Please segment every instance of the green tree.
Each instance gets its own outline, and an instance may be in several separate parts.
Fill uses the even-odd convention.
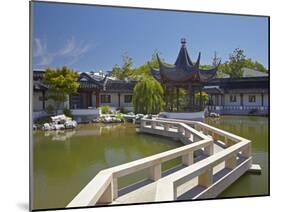
[[[260,63],[257,61],[253,62],[252,59],[249,58],[245,60],[245,67],[248,68],[256,70],[262,72],[267,72],[266,68]]]
[[[148,77],[152,76],[150,70],[150,68],[159,68],[159,64],[156,56],[157,52],[159,55],[159,52],[155,50],[153,54],[152,55],[151,60],[146,63],[140,66],[135,69],[134,70],[132,76],[133,79],[138,80],[142,77]],[[161,61],[165,61],[162,59],[161,57]]]
[[[200,65],[199,68],[203,70],[207,70],[213,68],[213,66],[211,65]]]
[[[154,79],[153,78],[148,76],[145,76],[141,78],[141,79],[136,85],[134,89],[133,98],[133,104],[135,113],[154,114],[158,113],[163,110],[164,105],[163,94],[163,89],[159,82],[158,82]]]
[[[256,61],[255,62],[255,69],[261,72],[268,72],[268,70],[260,63]]]
[[[43,80],[45,84],[49,87],[49,94],[47,98],[50,99],[54,100],[56,104],[56,114],[62,103],[66,101],[69,94],[76,93],[79,86],[79,83],[77,82],[79,75],[78,73],[72,70],[65,66],[61,68],[56,69],[48,68],[46,70]]]
[[[133,62],[132,58],[125,54],[125,55],[122,56],[123,60],[123,64],[121,68],[117,63],[113,68],[112,71],[112,76],[117,78],[118,79],[123,80],[127,78],[129,79],[131,78],[133,73],[133,70],[132,66]]]
[[[203,105],[207,104],[208,100],[208,94],[205,92],[201,92],[201,98],[202,96],[201,102],[202,100],[202,105]],[[198,93],[195,93],[195,100],[198,105],[200,104],[200,92],[196,92]]]
[[[233,51],[234,52],[230,54],[229,59],[230,60],[225,63],[225,67],[224,73],[228,74],[231,77],[242,77],[243,75],[243,69],[245,66],[245,60],[246,56],[244,55],[244,51],[241,49],[237,48]]]
[[[215,67],[218,65],[221,60],[221,58],[219,57],[217,57],[217,53],[215,52],[214,51],[213,63],[212,61],[212,66]]]

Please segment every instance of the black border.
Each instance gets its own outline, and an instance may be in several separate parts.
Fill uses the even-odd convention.
[[[189,202],[199,201],[212,200],[235,199],[245,198],[262,197],[266,197],[270,196],[270,133],[270,72],[270,15],[259,15],[245,14],[233,13],[215,12],[199,11],[185,10],[171,9],[155,8],[128,6],[107,5],[83,3],[58,2],[54,1],[30,0],[29,3],[29,80],[29,90],[30,88],[29,97],[29,124],[30,128],[29,137],[29,211],[45,211],[58,210],[81,209],[95,208],[106,207],[117,207],[121,206],[142,205],[157,204],[166,203]],[[33,162],[32,145],[32,103],[31,99],[33,74],[32,73],[32,33],[33,25],[32,3],[61,4],[72,5],[89,6],[104,7],[128,9],[154,10],[159,11],[185,12],[218,15],[234,15],[238,16],[259,17],[267,18],[268,22],[268,74],[269,79],[268,90],[268,105],[269,109],[268,114],[268,130],[269,128],[268,135],[268,194],[259,195],[239,196],[212,198],[196,200],[186,200],[164,201],[154,202],[134,203],[122,204],[108,205],[86,206],[77,207],[59,208],[54,208],[32,209],[33,188],[32,185],[32,171],[33,167],[31,162]]]

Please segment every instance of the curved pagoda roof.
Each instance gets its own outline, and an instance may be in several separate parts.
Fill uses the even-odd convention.
[[[155,79],[161,82],[166,83],[164,82],[177,83],[200,82],[207,82],[212,79],[216,76],[217,69],[220,63],[215,67],[211,69],[207,70],[199,69],[201,53],[199,53],[197,60],[195,63],[192,62],[187,51],[187,49],[185,45],[186,43],[185,39],[182,39],[181,42],[182,45],[176,61],[173,66],[168,66],[162,62],[157,53],[157,58],[159,65],[159,69],[151,68],[151,73]]]

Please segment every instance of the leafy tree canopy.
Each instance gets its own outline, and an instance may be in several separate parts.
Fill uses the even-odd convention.
[[[231,77],[242,77],[243,75],[243,68],[248,68],[256,70],[262,72],[267,72],[266,68],[260,63],[257,61],[253,62],[251,58],[246,58],[246,57],[243,50],[238,48],[237,47],[229,57],[229,60],[219,66],[218,71],[218,77],[221,77],[225,75],[223,74],[227,74]]]
[[[133,71],[133,67],[132,69],[133,62],[132,58],[125,54],[123,56],[123,63],[121,67],[118,65],[117,64],[113,67],[112,72],[112,76],[117,78],[118,79],[123,80],[127,78],[130,79],[132,77]]]
[[[158,82],[150,76],[143,76],[139,82],[136,85],[134,89],[133,98],[133,102],[135,113],[154,114],[158,113],[163,110],[164,105],[164,101],[163,98],[164,92],[162,87],[159,82]]]
[[[60,104],[67,100],[67,95],[74,93],[76,93],[79,86],[79,83],[77,82],[79,75],[78,73],[71,69],[65,66],[61,68],[56,69],[48,68],[46,70],[43,80],[45,84],[49,87],[49,95],[47,98],[51,99],[55,101],[57,106],[57,111],[60,105]]]
[[[267,72],[267,70],[262,64],[257,61],[253,62],[252,59],[249,58],[245,60],[245,67],[248,68],[256,70],[262,72]]]
[[[224,73],[228,74],[231,77],[242,77],[243,75],[243,69],[245,65],[245,61],[246,57],[243,50],[238,48],[236,48],[229,56],[229,61],[225,62]]]
[[[159,65],[156,54],[158,53],[158,55],[160,54],[159,52],[155,50],[151,57],[150,61],[136,68],[133,73],[133,79],[135,79],[137,80],[143,77],[145,77],[152,76],[150,70],[150,68],[154,68],[159,69]],[[167,63],[166,63],[164,59],[162,57],[161,60],[165,65],[170,66],[172,65]]]

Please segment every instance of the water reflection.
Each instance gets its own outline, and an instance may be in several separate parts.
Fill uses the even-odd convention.
[[[269,142],[268,138],[269,128],[268,119],[267,117],[231,116],[223,116],[218,119],[206,119],[205,121],[209,124],[219,128],[233,133],[248,139],[252,141],[252,151],[253,163],[259,163],[262,169],[262,175],[244,174],[239,180],[234,183],[226,190],[219,196],[224,197],[248,196],[255,195],[263,195],[268,194],[268,150]]]
[[[62,130],[44,131],[44,135],[45,137],[49,137],[50,140],[55,141],[64,141],[69,139],[75,135],[77,137],[82,136],[99,136],[108,134],[112,134],[116,133],[113,131],[119,130],[119,131],[126,128],[127,127],[123,124],[109,124],[105,125],[101,124],[97,124],[93,125],[90,125],[78,126],[78,130],[72,129]]]
[[[75,135],[76,131],[77,130],[57,130],[55,131],[45,131],[44,134],[45,137],[51,137],[49,138],[53,141],[64,141],[71,138],[71,137]]]
[[[107,124],[79,125],[75,130],[55,131],[36,131],[33,135],[33,152],[34,158],[33,162],[34,172],[34,209],[45,208],[58,208],[65,207],[74,197],[100,170],[155,154],[161,152],[181,146],[182,144],[173,140],[157,136],[136,133],[135,125],[124,123],[122,124]],[[208,119],[206,122],[216,127],[229,131],[253,141],[253,158],[255,163],[259,163],[262,167],[262,175],[245,175],[237,181],[220,196],[260,195],[268,193],[268,171],[267,167],[268,161],[268,119],[264,117],[243,117],[235,116],[233,117],[222,117],[219,119]],[[140,177],[134,175],[120,180],[120,186],[122,187],[136,180]],[[163,164],[167,168],[175,164]]]
[[[136,133],[135,126],[131,124],[107,124],[79,125],[75,130],[55,131],[47,131],[49,132],[39,131],[35,132],[33,137],[34,145],[34,208],[52,208],[65,207],[74,197],[100,170],[131,161],[161,152],[181,146],[182,144],[168,139]],[[140,176],[134,176],[119,183],[121,187],[125,185],[131,180]]]

